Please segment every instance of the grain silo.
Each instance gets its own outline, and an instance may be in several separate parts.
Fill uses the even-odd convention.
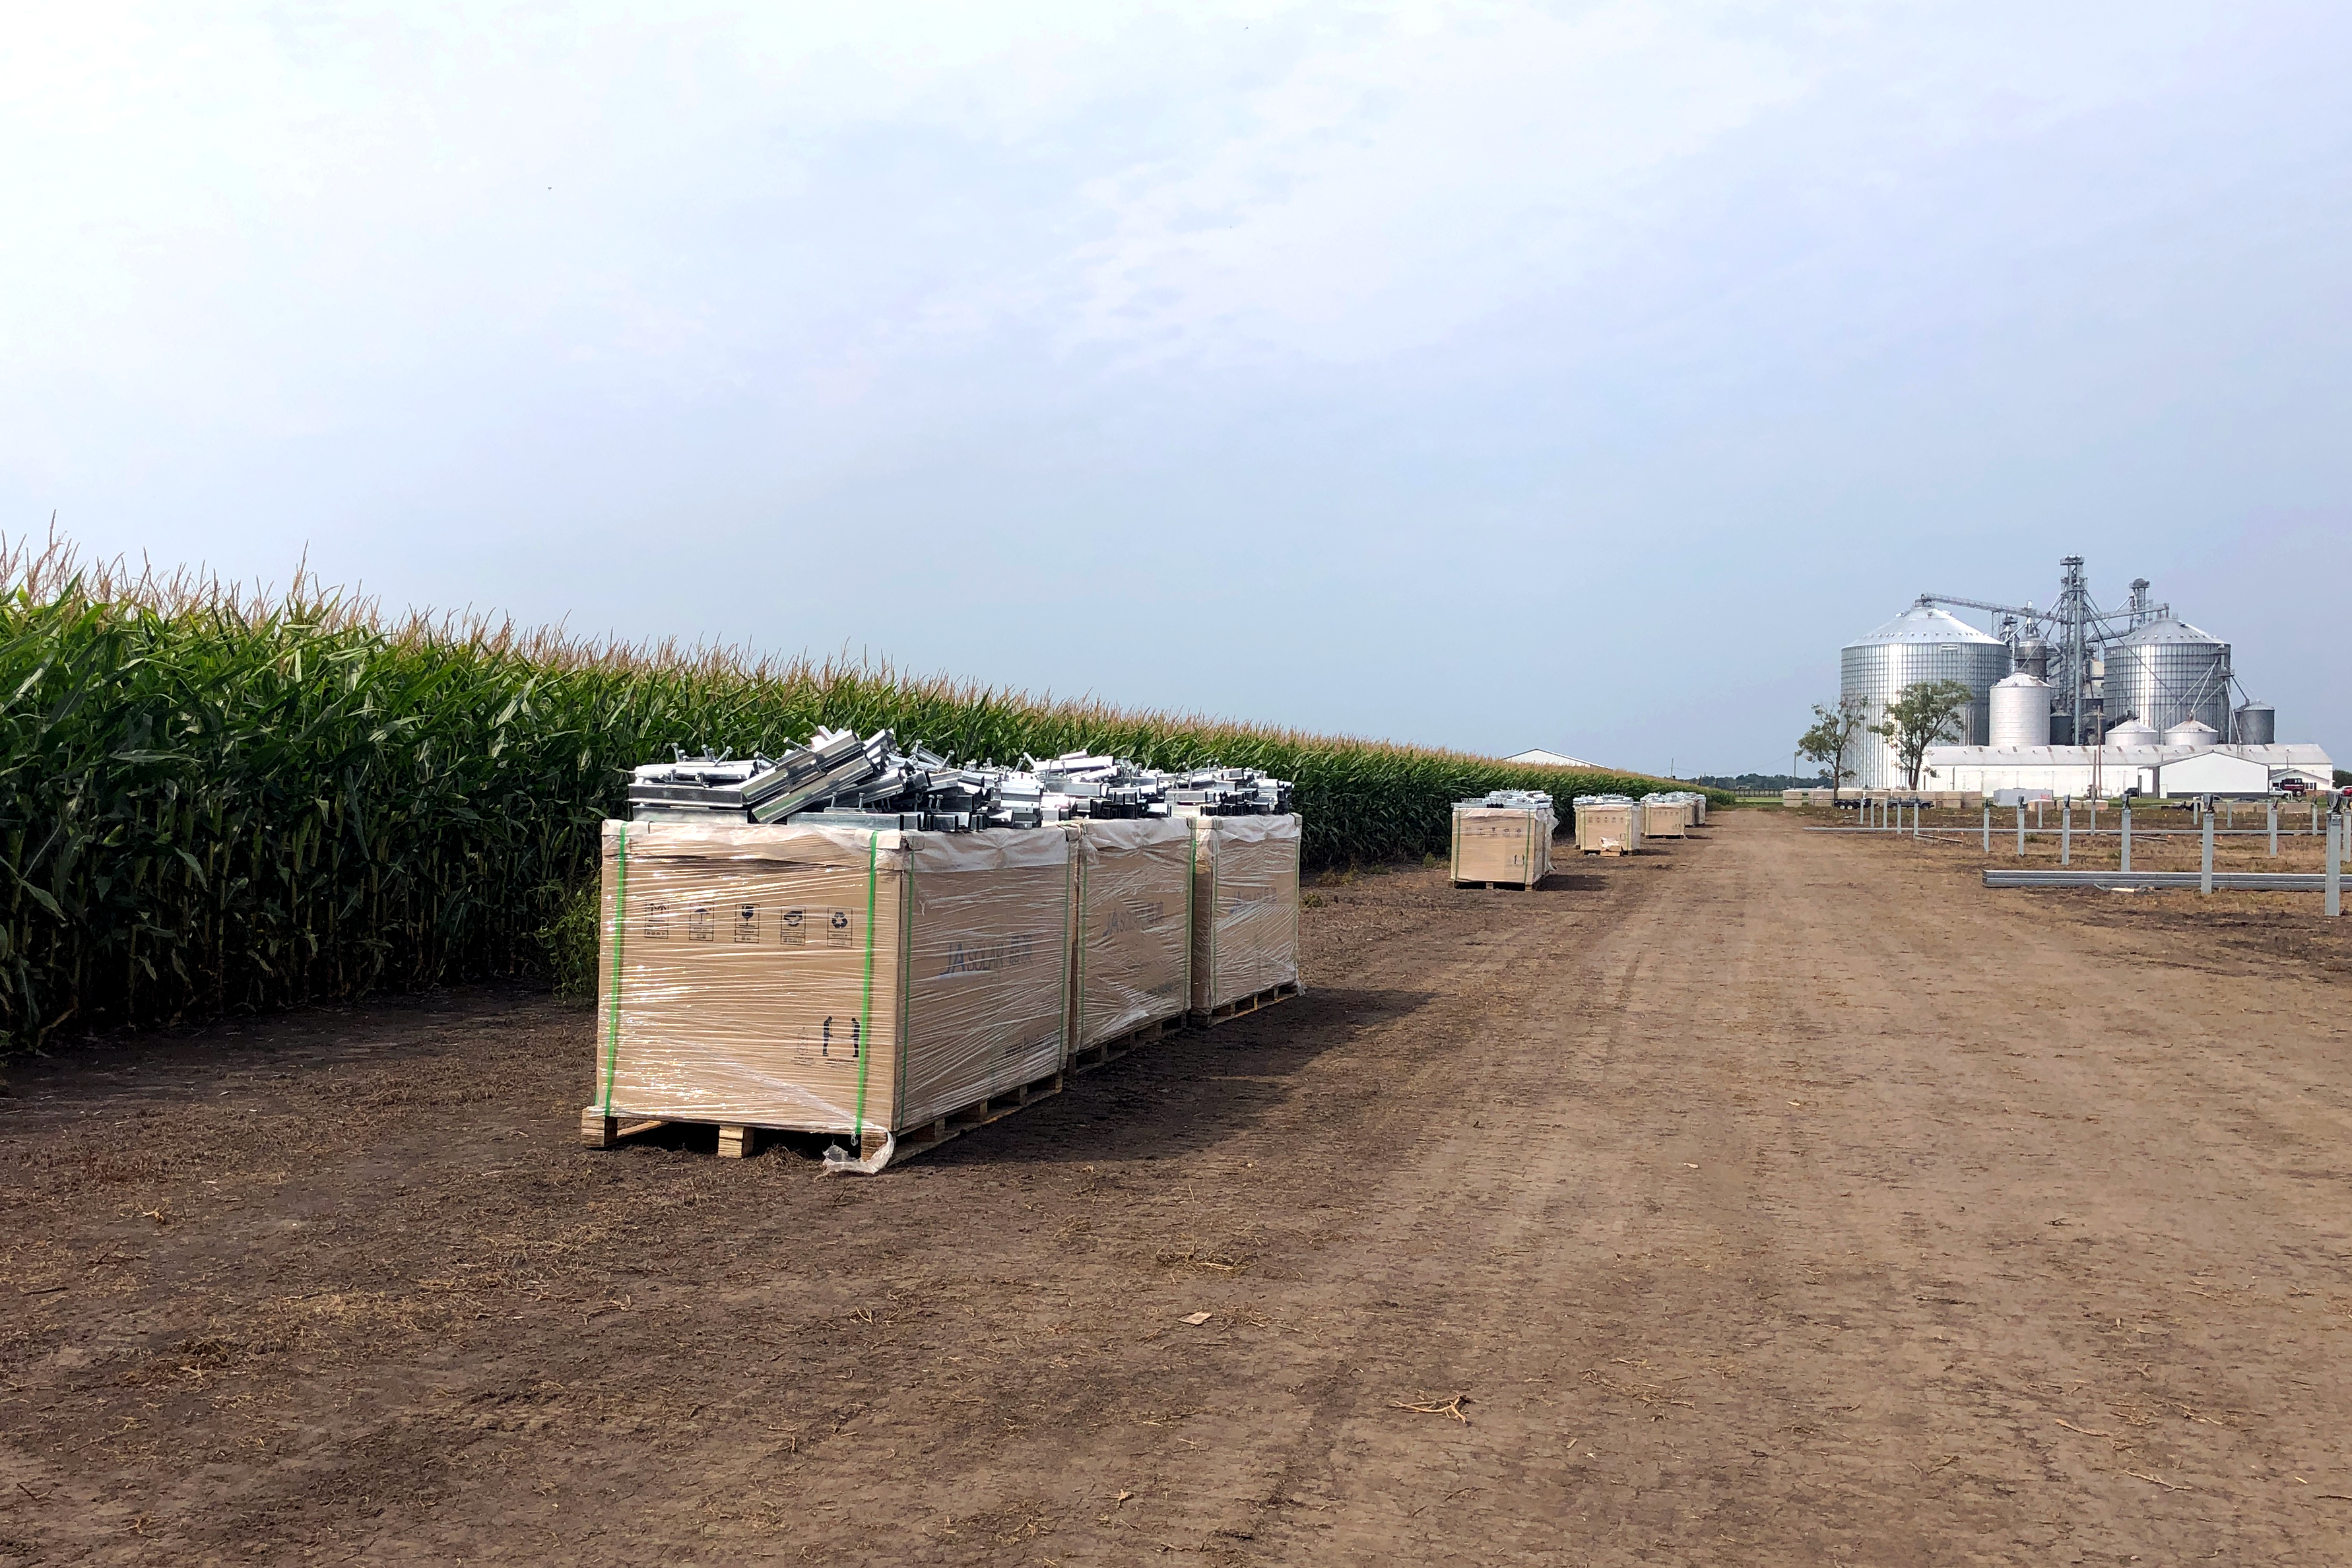
[[[1869,724],[1883,722],[1887,708],[1906,687],[1924,681],[1952,679],[1969,688],[1972,700],[1958,714],[1949,741],[1958,744],[1986,745],[1990,728],[1990,692],[2011,670],[2009,645],[1923,601],[1841,651],[1841,697],[1861,701]],[[1855,742],[1847,762],[1855,770],[1854,782],[1864,789],[1907,786],[1890,742],[1865,731]]]
[[[2111,726],[2127,714],[2162,732],[2192,720],[2222,732],[2230,723],[2231,647],[2177,617],[2167,616],[2138,626],[2106,651],[2104,672],[2104,711]]]
[[[2222,743],[2222,735],[2212,727],[2192,719],[2168,728],[2162,732],[2161,744],[2168,748],[2189,747],[2194,748],[2209,748]]]
[[[1990,737],[1986,743],[1995,747],[2038,747],[2051,744],[2051,720],[2055,689],[2046,680],[2022,668],[1995,684],[1989,694]]]

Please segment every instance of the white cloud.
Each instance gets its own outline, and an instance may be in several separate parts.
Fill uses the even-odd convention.
[[[1535,7],[1462,6],[1401,15],[1376,33],[1301,60],[1294,70],[1244,98],[1236,135],[1100,178],[1087,192],[1114,215],[1114,232],[1078,253],[1087,279],[1084,331],[1213,355],[1282,348],[1344,361],[1430,342],[1563,284],[1623,237],[1641,183],[1804,91],[1805,69],[1782,47],[1723,35],[1692,7],[1614,4],[1565,15]]]

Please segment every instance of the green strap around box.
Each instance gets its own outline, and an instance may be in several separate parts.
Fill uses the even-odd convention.
[[[863,1154],[869,1058],[872,1047],[871,1013],[877,910],[878,832],[869,832],[868,879],[868,901],[865,949],[863,989],[859,1031],[857,1093],[853,1134],[858,1142],[859,1154]]]
[[[608,1037],[603,1114],[609,1118],[613,1113],[613,1098],[621,1019],[622,970],[625,924],[626,824],[620,824],[617,832],[616,869],[612,938],[614,964],[608,1023]]]
[[[1186,881],[1187,908],[1186,914],[1186,990],[1185,1005],[1189,1010],[1193,976],[1193,930],[1196,918],[1196,906],[1194,886],[1197,874],[1199,835],[1196,824],[1188,822],[1188,874]]]

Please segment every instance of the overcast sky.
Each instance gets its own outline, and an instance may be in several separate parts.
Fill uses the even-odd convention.
[[[1784,769],[1810,702],[1835,695],[1837,648],[1927,591],[2049,602],[2062,553],[2084,553],[2103,601],[2137,575],[2221,637],[2290,739],[2352,750],[2343,610],[2352,563],[2352,5],[2010,4],[937,5],[105,5],[15,6],[0,62],[0,531],[61,529],[86,545],[282,581],[298,556],[395,605],[494,608],[590,632],[868,654],[1002,685],[1503,752],[1531,745],[1681,773]]]

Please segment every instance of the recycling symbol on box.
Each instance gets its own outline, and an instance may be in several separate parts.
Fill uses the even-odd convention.
[[[831,924],[835,931],[846,930],[849,922],[847,912],[843,910],[835,910],[831,917]]]

